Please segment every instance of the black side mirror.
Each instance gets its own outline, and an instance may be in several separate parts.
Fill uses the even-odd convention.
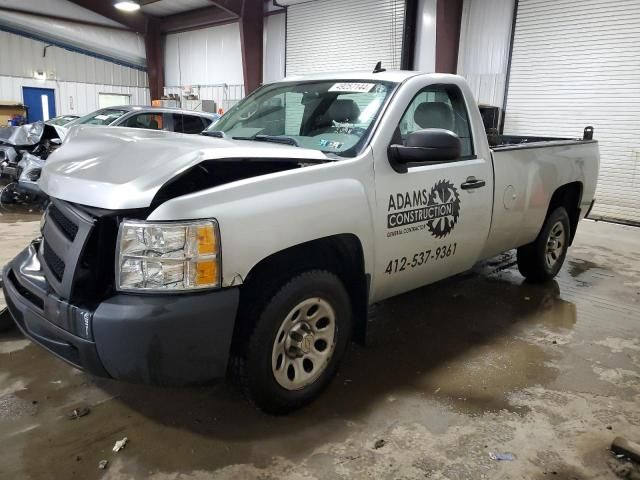
[[[394,144],[390,145],[388,154],[392,165],[398,171],[406,172],[407,164],[416,163],[427,163],[431,162],[435,163],[454,160],[460,157],[461,151],[461,142],[458,136],[449,130],[433,128],[429,128],[416,131],[408,135],[404,145]]]

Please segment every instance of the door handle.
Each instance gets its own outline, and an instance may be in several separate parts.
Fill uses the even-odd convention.
[[[470,189],[474,189],[483,187],[487,184],[484,180],[478,179],[474,177],[469,177],[465,182],[461,184],[461,189],[466,190]]]

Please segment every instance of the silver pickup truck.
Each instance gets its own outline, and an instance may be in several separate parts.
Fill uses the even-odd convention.
[[[97,375],[130,381],[166,384],[205,382],[231,374],[253,402],[269,413],[283,413],[302,406],[316,398],[332,379],[350,341],[365,339],[367,308],[373,303],[467,270],[480,260],[516,247],[520,272],[531,281],[545,281],[557,275],[579,224],[593,205],[599,164],[598,143],[590,138],[493,137],[490,147],[479,110],[465,81],[458,76],[409,72],[380,72],[291,78],[264,86],[239,103],[201,137],[122,128],[75,129],[70,140],[50,156],[39,184],[52,199],[43,219],[42,236],[24,249],[3,271],[4,289],[10,312],[25,335],[69,363]]]

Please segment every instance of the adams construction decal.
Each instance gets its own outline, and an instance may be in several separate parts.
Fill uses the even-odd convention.
[[[460,214],[461,203],[458,191],[449,180],[440,180],[429,190],[425,189],[402,193],[391,194],[389,197],[387,219],[388,237],[426,229],[436,238],[444,238],[454,229]]]

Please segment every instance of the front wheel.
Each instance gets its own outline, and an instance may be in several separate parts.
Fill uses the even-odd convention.
[[[518,269],[525,278],[533,282],[543,282],[551,279],[556,276],[563,264],[568,250],[571,232],[570,220],[565,207],[558,207],[548,216],[536,240],[530,244],[518,248],[517,255]]]
[[[236,374],[245,393],[252,402],[265,412],[273,414],[283,414],[299,408],[313,401],[328,385],[335,374],[348,344],[351,333],[351,306],[348,294],[339,278],[330,272],[319,270],[313,270],[298,275],[282,286],[274,296],[258,308],[258,320],[240,355],[232,361],[236,364]]]

